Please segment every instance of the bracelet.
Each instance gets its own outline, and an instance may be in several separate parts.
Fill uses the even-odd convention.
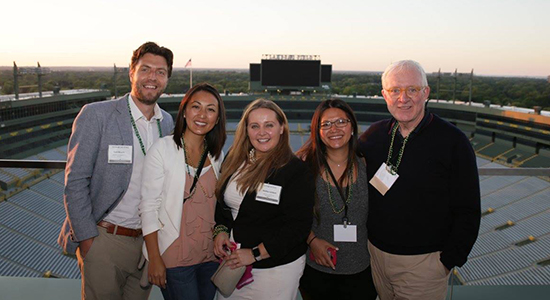
[[[229,229],[224,225],[218,225],[214,227],[213,232],[213,239],[215,239],[217,235],[218,235],[223,232],[228,234],[229,236]]]
[[[309,247],[313,240],[315,240],[317,237],[318,236],[314,236],[307,244]]]

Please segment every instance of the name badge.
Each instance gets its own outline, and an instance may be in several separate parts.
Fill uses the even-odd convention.
[[[132,146],[124,145],[109,145],[108,154],[108,163],[119,164],[131,164],[132,162],[133,157],[132,152]]]
[[[277,205],[279,204],[282,187],[280,186],[264,183],[262,188],[258,193],[257,191],[256,200],[259,201]]]
[[[399,176],[398,174],[394,174],[390,173],[389,168],[386,163],[382,163],[382,164],[374,176],[369,182],[373,186],[384,196],[385,194],[391,187],[395,182]]]
[[[334,227],[334,241],[337,242],[357,242],[357,229],[356,225],[349,225],[349,224],[345,226],[340,224],[335,224]]]

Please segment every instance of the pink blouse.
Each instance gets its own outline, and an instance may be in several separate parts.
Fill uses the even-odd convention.
[[[162,255],[163,260],[167,268],[196,265],[204,262],[217,261],[213,251],[212,229],[215,224],[214,216],[216,201],[215,193],[216,178],[212,166],[207,171],[200,176],[196,185],[196,190],[191,198],[187,199],[183,206],[181,223],[179,236],[167,249]],[[193,177],[186,173],[185,196],[187,196],[193,181]]]

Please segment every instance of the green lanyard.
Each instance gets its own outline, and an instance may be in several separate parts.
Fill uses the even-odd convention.
[[[352,162],[350,170],[348,172],[348,182],[347,195],[346,200],[342,199],[345,205],[338,209],[336,208],[336,204],[334,200],[332,195],[330,182],[329,175],[329,171],[331,177],[334,182],[337,189],[341,197],[345,196],[341,191],[339,184],[332,172],[327,162],[325,165],[325,172],[326,182],[330,204],[334,213],[339,214],[345,210],[345,214],[343,218],[343,223],[348,221],[347,214],[348,216],[348,205],[351,201],[353,192],[352,191],[352,184],[354,168],[354,163]]]
[[[393,145],[395,136],[398,128],[399,128],[399,124],[397,122],[397,126],[394,126],[394,128],[392,131],[391,143],[390,144],[389,151],[387,159],[386,164],[389,168],[389,172],[393,175],[397,174],[398,168],[399,166],[404,152],[405,146],[410,136],[410,134],[404,139],[403,144],[399,152],[397,161],[395,166],[391,165],[390,162],[393,152]]]
[[[204,148],[198,165],[195,174],[191,188],[189,194],[189,196],[185,197],[184,198],[184,203],[186,202],[185,201],[193,196],[196,190],[196,184],[198,181],[207,156],[207,141],[205,137],[204,142]],[[186,163],[187,174],[191,176],[190,167],[189,169],[190,161],[187,154],[187,153],[183,136],[181,138],[182,146]],[[202,186],[199,181],[199,184],[205,196],[208,197],[206,192]]]
[[[135,133],[140,145],[143,155],[146,156],[146,151],[143,142],[136,125],[135,122],[134,118],[133,118],[129,102],[129,98],[127,102],[127,103],[129,111],[131,122],[132,125]],[[157,124],[159,133],[159,138],[163,137],[162,136],[162,131],[159,118],[156,120]]]

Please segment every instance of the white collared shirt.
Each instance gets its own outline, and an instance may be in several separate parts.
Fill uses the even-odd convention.
[[[140,202],[142,170],[144,163],[144,156],[138,139],[130,122],[128,126],[132,127],[133,139],[133,165],[131,177],[127,192],[116,207],[103,220],[121,226],[136,229],[141,228],[141,220],[138,211],[138,206]],[[157,121],[161,122],[163,118],[160,108],[156,103],[154,107],[154,116],[148,121],[134,102],[129,94],[128,99],[132,116],[134,120],[144,146],[147,152],[154,142],[159,139],[159,131]]]

